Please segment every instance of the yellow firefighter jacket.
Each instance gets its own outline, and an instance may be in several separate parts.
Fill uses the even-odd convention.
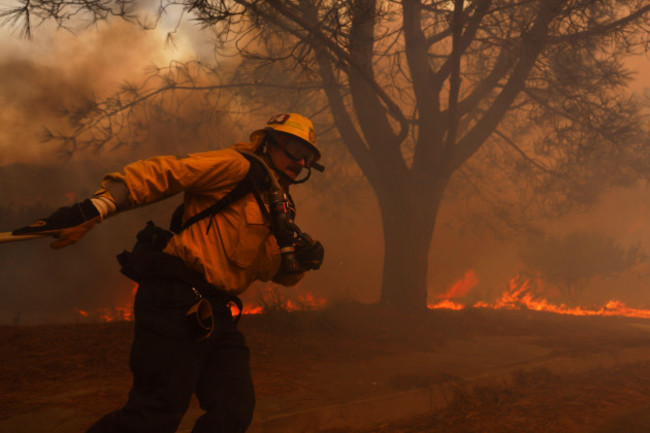
[[[190,267],[202,273],[209,283],[232,294],[240,294],[255,280],[272,281],[286,285],[292,285],[298,282],[304,274],[284,274],[280,272],[280,252],[275,238],[252,193],[248,194],[215,215],[203,219],[172,237],[164,251],[180,258]],[[122,183],[128,191],[128,204],[133,207],[145,205],[184,192],[184,221],[221,199],[243,179],[249,168],[249,161],[234,149],[252,149],[255,143],[238,143],[232,148],[193,154],[181,157],[163,156],[137,161],[126,166],[121,173],[111,173],[105,176],[102,186],[110,191],[115,189],[115,183]]]

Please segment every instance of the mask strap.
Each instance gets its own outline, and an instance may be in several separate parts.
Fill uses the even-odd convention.
[[[310,178],[312,171],[311,172],[311,167],[308,166],[304,168],[308,171],[306,176],[303,179],[299,180],[294,180],[289,178],[292,184],[300,184],[305,182]],[[280,173],[282,174],[288,178],[289,177],[283,174],[285,173]]]

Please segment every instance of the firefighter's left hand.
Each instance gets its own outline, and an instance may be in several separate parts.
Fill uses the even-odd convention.
[[[12,232],[13,235],[43,235],[55,237],[57,240],[51,244],[51,248],[58,249],[75,243],[91,229],[97,223],[101,221],[100,213],[90,200],[88,199],[68,207],[62,207],[48,217],[37,220],[32,225],[20,228]]]
[[[311,238],[308,234],[303,232],[300,235],[294,246],[295,250],[295,256],[300,265],[307,270],[316,270],[320,268],[324,258],[324,248],[320,242]]]

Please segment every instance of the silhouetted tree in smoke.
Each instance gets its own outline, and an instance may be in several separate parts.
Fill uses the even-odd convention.
[[[607,278],[629,270],[646,259],[646,255],[638,245],[625,248],[617,244],[613,238],[598,233],[572,232],[562,237],[548,236],[531,238],[521,253],[521,257],[524,264],[529,270],[539,275],[547,282],[559,289],[561,293],[567,300],[577,304],[582,294],[590,281],[597,277]]]
[[[179,5],[215,36],[218,48],[236,50],[246,60],[227,84],[233,86],[273,86],[277,75],[268,72],[280,66],[285,75],[283,94],[310,99],[315,107],[311,113],[321,125],[331,123],[370,183],[378,199],[384,227],[385,253],[381,301],[389,305],[421,308],[426,305],[427,258],[440,205],[451,181],[463,180],[489,201],[491,195],[473,172],[480,160],[493,172],[507,168],[507,177],[527,198],[539,199],[540,208],[566,209],[569,203],[592,201],[605,185],[626,183],[648,173],[649,162],[647,128],[638,101],[622,92],[629,79],[621,58],[648,45],[650,4],[643,0],[474,0],[390,1],[364,0],[162,1],[161,11]],[[132,92],[131,96],[111,102],[117,111],[99,103],[67,143],[114,116],[150,97],[146,92]],[[130,2],[62,2],[56,2],[92,14],[111,3],[119,8]],[[179,93],[184,77],[178,77],[158,87],[159,92]],[[215,89],[189,82],[187,91]],[[45,12],[60,21],[64,8]],[[48,2],[30,1],[26,9]]]

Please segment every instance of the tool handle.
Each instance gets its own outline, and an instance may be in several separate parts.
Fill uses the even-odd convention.
[[[14,235],[10,232],[0,232],[0,243],[9,242],[21,241],[39,238],[48,237],[48,235],[42,234],[20,235]]]

